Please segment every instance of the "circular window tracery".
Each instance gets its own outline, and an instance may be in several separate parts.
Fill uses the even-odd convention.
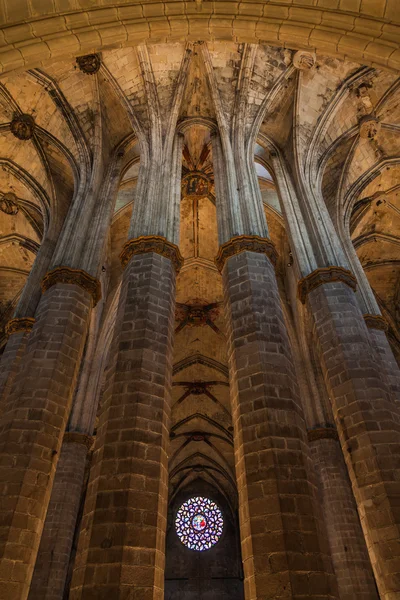
[[[223,532],[223,518],[222,513],[218,506],[211,499],[204,497],[199,496],[191,498],[181,505],[177,513],[175,521],[175,526],[177,534],[181,542],[187,547],[192,550],[201,551],[208,550],[218,542]]]

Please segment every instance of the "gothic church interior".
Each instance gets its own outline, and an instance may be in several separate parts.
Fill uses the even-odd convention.
[[[0,19],[0,600],[397,600],[400,595],[400,19],[393,0],[360,1],[192,2],[44,2],[3,0]]]

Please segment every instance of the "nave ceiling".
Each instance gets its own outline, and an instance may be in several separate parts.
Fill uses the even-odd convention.
[[[102,51],[94,74],[83,73],[75,59],[49,62],[38,69],[6,75],[0,81],[0,312],[2,332],[17,303],[42,240],[48,238],[54,245],[75,195],[93,193],[113,154],[124,152],[122,172],[104,267],[106,283],[102,327],[111,327],[121,274],[119,253],[128,236],[129,221],[140,169],[145,164],[146,148],[155,142],[167,147],[171,137],[170,115],[175,113],[183,137],[180,248],[186,261],[177,282],[177,307],[170,465],[172,494],[199,475],[218,487],[235,505],[234,470],[221,281],[213,260],[218,250],[215,179],[211,140],[216,123],[223,123],[231,137],[240,122],[254,159],[271,237],[277,246],[279,257],[277,272],[283,298],[287,270],[292,263],[271,157],[278,152],[297,181],[298,194],[314,193],[323,197],[339,235],[351,240],[389,325],[394,348],[400,341],[400,201],[399,80],[395,74],[326,56],[317,56],[311,69],[296,69],[292,50],[225,42],[162,44]],[[10,127],[24,114],[35,120],[31,138],[22,140],[15,136]]]

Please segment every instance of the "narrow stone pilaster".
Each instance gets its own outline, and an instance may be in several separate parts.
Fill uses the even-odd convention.
[[[77,284],[54,283],[42,296],[35,316],[36,321],[27,341],[27,347],[4,407],[0,423],[0,466],[1,526],[0,551],[1,561],[0,584],[0,598],[17,598],[23,600],[27,598],[61,445],[85,341],[90,311],[93,303],[92,296]]]
[[[172,352],[175,300],[175,272],[172,260],[155,252],[133,254],[129,258],[124,272],[113,340],[110,352],[110,363],[97,435],[70,596],[71,600],[95,598],[99,600],[120,599],[163,600],[165,539],[168,487],[167,446],[169,439],[170,399],[172,372]]]
[[[320,497],[330,545],[332,560],[337,581],[340,600],[378,600],[378,594],[355,502],[339,442],[330,434],[335,434],[334,430],[311,430],[309,434],[310,444],[314,466],[317,474]]]
[[[315,488],[312,482],[312,468],[305,424],[299,398],[294,365],[283,315],[273,266],[265,254],[248,251],[243,251],[226,259],[223,275],[234,433],[242,551],[245,579],[245,600],[268,600],[276,598],[336,599],[336,587],[327,544],[322,538],[315,501]]]
[[[381,599],[393,600],[400,595],[400,548],[398,542],[400,535],[400,448],[399,444],[400,424],[400,407],[392,401],[379,363],[371,346],[369,334],[353,291],[342,281],[321,284],[308,293],[308,305],[314,317],[320,355],[326,381],[330,393],[339,436],[357,504],[359,514]]]
[[[64,437],[47,513],[29,593],[28,600],[62,600],[64,596],[65,584],[69,566],[71,550],[75,531],[77,517],[82,495],[82,491],[85,474],[87,454],[91,444],[91,437],[84,434],[74,433],[66,433]]]

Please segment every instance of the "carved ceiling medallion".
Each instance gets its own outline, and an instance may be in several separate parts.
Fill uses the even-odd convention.
[[[99,71],[101,64],[100,58],[98,54],[88,54],[90,55],[81,56],[76,58],[77,65],[82,72],[91,75],[95,74]]]
[[[0,200],[0,210],[4,213],[11,215],[15,215],[18,213],[19,209],[17,198],[15,194],[10,192],[3,195],[3,196]]]
[[[10,124],[10,129],[14,136],[21,140],[30,140],[33,136],[35,128],[35,122],[32,116],[28,114],[21,114],[19,115],[15,115],[13,119]]]
[[[219,309],[220,303],[207,303],[207,301],[199,299],[195,299],[193,303],[185,304],[177,303],[175,313],[175,319],[180,322],[175,331],[175,333],[179,333],[184,327],[198,327],[209,326],[219,335],[223,335],[214,322],[220,314],[220,310]]]

